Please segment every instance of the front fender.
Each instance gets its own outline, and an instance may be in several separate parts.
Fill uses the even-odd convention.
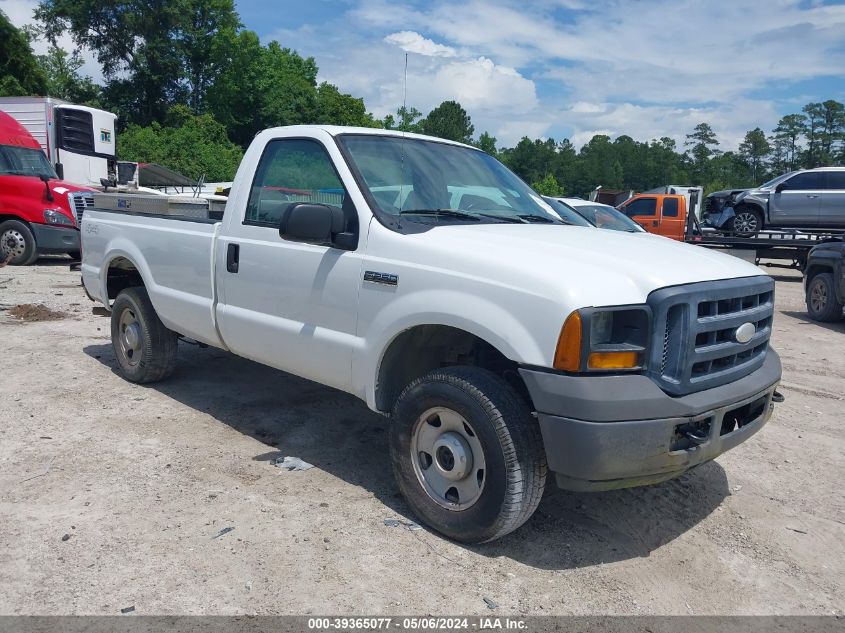
[[[554,344],[560,332],[533,331],[523,320],[503,306],[488,299],[451,290],[425,290],[399,297],[388,303],[369,323],[362,335],[363,346],[353,358],[353,376],[363,377],[355,390],[374,410],[377,375],[384,356],[393,341],[402,333],[416,326],[439,325],[457,328],[479,337],[494,347],[507,358],[518,363],[542,366],[547,365],[554,351]],[[448,306],[448,310],[436,308],[432,306]]]

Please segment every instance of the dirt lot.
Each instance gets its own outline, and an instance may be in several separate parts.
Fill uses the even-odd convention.
[[[0,614],[115,614],[132,605],[139,614],[579,614],[842,614],[845,572],[845,432],[845,324],[825,326],[806,320],[798,275],[778,272],[774,344],[783,357],[785,400],[763,431],[746,444],[678,480],[654,487],[597,494],[573,494],[550,489],[535,516],[522,529],[498,542],[480,547],[461,547],[427,531],[384,526],[385,518],[412,519],[392,480],[387,454],[386,421],[351,397],[218,351],[180,345],[180,367],[171,381],[150,387],[133,386],[115,374],[108,319],[96,315],[65,261],[42,260],[35,267],[0,269]],[[15,305],[41,303],[64,316],[58,319],[23,322],[9,313]],[[284,472],[271,463],[279,455],[295,455],[317,466],[305,472]],[[491,613],[484,597],[499,605]]]

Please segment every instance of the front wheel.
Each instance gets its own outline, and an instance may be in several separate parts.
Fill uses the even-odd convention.
[[[806,302],[809,316],[816,321],[825,322],[833,322],[842,318],[843,304],[836,300],[836,292],[832,273],[821,273],[814,276],[807,287]]]
[[[760,232],[763,226],[763,221],[762,216],[759,211],[746,207],[740,207],[735,213],[731,226],[731,230],[739,236],[752,236]]]
[[[494,540],[518,528],[533,514],[542,496],[548,469],[538,423],[531,416],[528,406],[509,384],[492,373],[476,367],[453,367],[435,370],[411,383],[400,396],[394,408],[390,432],[390,444],[394,473],[403,496],[421,520],[448,537],[465,543],[479,543]]]
[[[32,232],[26,223],[16,220],[8,220],[0,224],[0,262],[24,266],[32,264],[38,257],[36,241]]]
[[[161,380],[170,376],[176,367],[177,339],[176,333],[166,328],[157,315],[146,290],[141,287],[123,289],[114,301],[111,318],[111,338],[120,373],[128,381],[138,383],[148,383]]]

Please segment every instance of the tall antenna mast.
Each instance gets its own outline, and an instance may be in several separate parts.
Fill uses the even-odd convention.
[[[405,53],[404,77],[403,92],[403,132],[407,130],[407,111],[406,107],[407,91],[407,79],[408,57],[408,53]]]

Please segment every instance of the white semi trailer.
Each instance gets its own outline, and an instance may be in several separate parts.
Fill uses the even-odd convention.
[[[31,96],[33,97],[0,97],[0,110],[15,118],[39,143],[61,179],[77,184],[100,187],[101,179],[116,180],[116,153],[115,114],[94,108],[69,103],[56,98]]]

